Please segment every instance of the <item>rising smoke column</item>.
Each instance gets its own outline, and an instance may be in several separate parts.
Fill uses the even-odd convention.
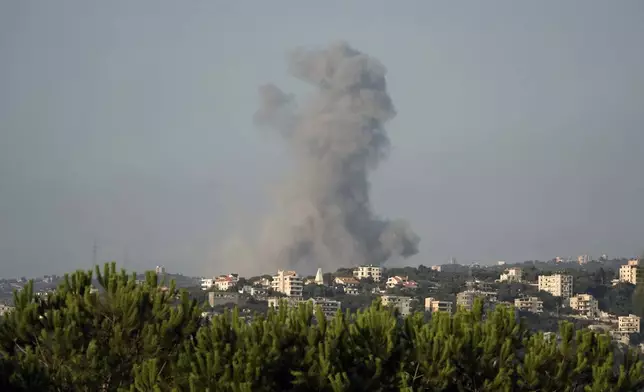
[[[258,252],[264,263],[279,267],[306,268],[321,267],[330,269],[366,263],[381,264],[392,259],[408,257],[418,252],[419,238],[404,220],[389,221],[380,219],[374,215],[370,204],[368,176],[387,155],[390,145],[389,139],[383,127],[396,113],[386,89],[385,68],[379,61],[355,50],[342,41],[320,50],[297,49],[288,56],[290,75],[314,86],[317,90],[311,100],[301,107],[297,106],[293,96],[270,84],[259,87],[261,105],[254,117],[256,124],[279,130],[286,141],[297,165],[294,175],[286,183],[280,198],[281,204],[274,215],[267,220]]]

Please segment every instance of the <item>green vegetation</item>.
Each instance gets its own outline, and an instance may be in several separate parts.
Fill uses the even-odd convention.
[[[15,295],[15,310],[0,322],[0,391],[11,391],[367,391],[637,391],[644,386],[643,364],[633,352],[622,352],[613,347],[609,337],[586,330],[574,330],[570,324],[561,323],[558,339],[529,331],[512,308],[500,306],[487,316],[479,302],[471,313],[460,311],[453,315],[437,313],[428,321],[419,313],[402,320],[389,310],[376,304],[358,313],[340,313],[328,321],[308,305],[290,311],[283,307],[247,322],[235,311],[214,317],[210,323],[202,323],[200,306],[184,292],[178,295],[172,283],[164,291],[155,274],[148,274],[144,283],[137,286],[133,275],[117,271],[113,264],[98,272],[99,292],[91,290],[92,274],[81,271],[66,277],[56,292],[41,298],[34,295],[30,285]]]

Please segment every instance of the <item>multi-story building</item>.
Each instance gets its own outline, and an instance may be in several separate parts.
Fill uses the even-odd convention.
[[[574,310],[580,313],[589,317],[598,317],[599,313],[598,301],[590,294],[578,294],[570,298],[570,307]]]
[[[273,276],[272,288],[275,292],[279,292],[284,294],[290,297],[301,297],[303,288],[303,281],[301,277],[294,271],[290,271],[278,270],[277,275]]]
[[[360,293],[359,289],[356,287],[344,286],[343,289],[344,293],[348,295],[359,295]]]
[[[214,279],[210,278],[202,278],[201,281],[201,286],[202,290],[208,290],[213,287],[214,283]]]
[[[521,298],[516,298],[514,302],[515,308],[522,311],[526,311],[534,313],[543,313],[543,301],[536,297],[523,297]]]
[[[432,271],[441,272],[442,268],[442,266],[440,265],[435,265],[430,267]]]
[[[472,310],[474,303],[477,298],[483,299],[484,305],[487,306],[493,305],[497,300],[497,293],[489,291],[484,291],[472,289],[469,289],[464,291],[457,294],[457,299],[456,301],[457,307],[462,308],[465,310]]]
[[[330,318],[336,315],[339,310],[341,310],[341,301],[332,300],[327,298],[314,298],[310,300],[313,304],[315,308],[319,307],[326,317],[326,318]]]
[[[372,278],[374,282],[380,282],[382,275],[382,268],[378,266],[370,265],[364,265],[356,268],[353,272],[355,278],[359,280],[368,278]]]
[[[451,313],[452,311],[452,307],[453,303],[450,301],[441,301],[431,297],[427,297],[429,298],[425,298],[425,304],[424,302],[425,311],[433,313],[439,311]]]
[[[631,314],[628,316],[622,316],[618,318],[618,331],[624,333],[640,333],[640,317]]]
[[[587,255],[586,254],[578,256],[577,261],[578,259],[578,264],[581,265],[587,264],[590,260],[590,257]]]
[[[411,303],[412,299],[411,297],[391,295],[382,295],[380,298],[383,306],[390,306],[399,311],[400,315],[404,317],[411,313]]]
[[[639,267],[639,263],[638,259],[628,260],[628,264],[621,266],[619,272],[619,282],[625,282],[630,283],[634,285],[637,284],[637,272]]]
[[[572,296],[573,286],[573,277],[570,275],[557,274],[553,275],[542,275],[538,276],[538,289],[541,291],[545,291],[556,297],[569,298]]]
[[[296,307],[300,304],[304,303],[308,301],[313,305],[313,312],[314,314],[319,306],[326,318],[330,318],[336,315],[339,310],[341,310],[341,301],[332,300],[327,298],[312,298],[308,300],[305,300],[300,297],[294,297],[282,298],[272,297],[268,299],[268,306],[279,310],[279,304],[286,304],[287,307]]]
[[[215,306],[231,304],[238,305],[240,304],[240,297],[238,293],[232,293],[212,292],[208,292],[208,302],[211,307],[215,307]]]
[[[504,273],[500,275],[500,279],[498,279],[502,282],[515,282],[519,283],[522,282],[523,274],[521,268],[520,268],[514,267],[516,268],[512,268],[506,269]]]

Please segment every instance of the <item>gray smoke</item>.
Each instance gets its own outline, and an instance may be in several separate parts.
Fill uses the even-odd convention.
[[[266,223],[259,251],[264,263],[282,267],[303,268],[318,266],[331,269],[366,263],[381,264],[389,260],[408,257],[418,252],[419,238],[404,220],[389,221],[375,217],[370,204],[368,176],[387,155],[391,143],[383,127],[396,113],[386,88],[385,67],[377,60],[355,50],[345,43],[338,43],[321,50],[298,49],[289,55],[289,71],[291,75],[314,86],[317,92],[304,106],[298,107],[293,96],[270,84],[259,88],[261,104],[254,118],[256,124],[279,130],[287,142],[297,164],[295,175],[287,183],[280,196],[281,206]]]

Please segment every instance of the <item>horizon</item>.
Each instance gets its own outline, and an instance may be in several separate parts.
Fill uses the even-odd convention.
[[[457,262],[451,265],[448,261],[442,264],[431,264],[427,265],[423,264],[413,265],[379,265],[384,269],[398,269],[411,267],[417,269],[422,266],[428,268],[435,266],[450,266],[471,267],[475,265],[482,268],[495,267],[506,268],[517,265],[533,263],[553,263],[559,265],[572,265],[580,267],[590,263],[602,263],[622,261],[637,260],[642,258],[642,256],[632,256],[628,257],[610,257],[604,260],[596,259],[589,259],[585,264],[580,264],[572,257],[564,258],[564,261],[558,262],[554,262],[555,258],[542,260],[506,261],[500,260],[483,263],[476,261]],[[273,276],[277,270],[271,271],[265,271],[249,275],[240,274],[232,270],[203,275],[192,275],[183,273],[179,271],[168,270],[164,265],[156,265],[152,268],[137,270],[127,269],[123,264],[116,260],[98,262],[95,266],[103,266],[107,264],[115,263],[118,270],[124,269],[128,273],[136,273],[137,275],[144,275],[148,272],[154,272],[156,267],[164,267],[164,275],[172,275],[183,276],[187,278],[205,278],[222,276],[231,274],[235,274],[245,278],[269,275]],[[86,271],[90,270],[94,272],[94,267],[66,271],[60,274],[50,273],[44,273],[40,275],[27,275],[21,274],[9,277],[0,276],[0,280],[5,280],[18,279],[25,277],[28,279],[39,278],[47,276],[56,276],[60,277],[66,274],[71,274],[79,270]],[[332,274],[342,269],[354,269],[360,266],[358,265],[339,267],[333,270],[326,270],[322,268],[324,274],[330,273]],[[301,273],[297,270],[293,270],[300,276],[305,277],[315,276],[315,273]],[[283,268],[278,268],[285,271],[293,269]],[[496,264],[499,262],[504,262],[504,264]]]

